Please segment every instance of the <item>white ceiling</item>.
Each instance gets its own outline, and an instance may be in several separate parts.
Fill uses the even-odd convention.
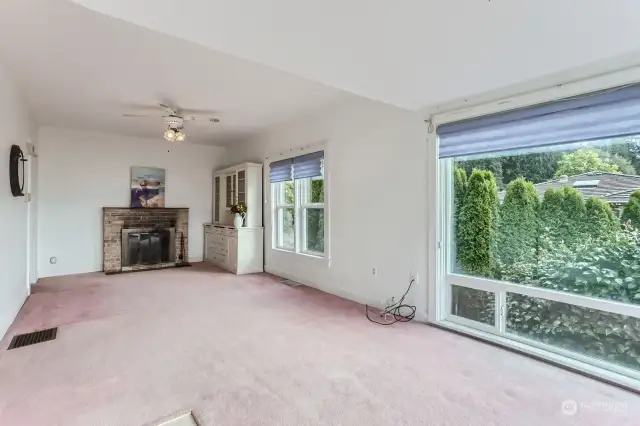
[[[133,136],[162,138],[163,126],[160,118],[131,119],[121,117],[122,112],[132,112],[127,106],[134,104],[152,104],[163,101],[185,108],[216,110],[222,123],[188,122],[185,126],[188,142],[222,145],[248,136],[266,127],[289,119],[308,110],[325,106],[352,96],[343,92],[267,66],[260,65],[104,15],[64,0],[1,0],[0,5],[0,61],[10,69],[20,84],[39,124],[115,132]]]
[[[637,0],[328,0],[314,2],[295,0],[234,1],[224,0],[73,0],[95,10],[231,54],[261,63],[361,95],[411,109],[416,109],[494,90],[596,62],[631,54],[640,59],[640,6]]]

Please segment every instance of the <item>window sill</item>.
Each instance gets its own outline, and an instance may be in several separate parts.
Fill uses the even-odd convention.
[[[309,253],[303,252],[299,252],[299,253],[292,250],[282,249],[283,248],[272,247],[272,250],[277,252],[284,253],[292,255],[302,256],[313,259],[318,260],[326,260],[327,258],[325,254],[320,255],[318,254]]]

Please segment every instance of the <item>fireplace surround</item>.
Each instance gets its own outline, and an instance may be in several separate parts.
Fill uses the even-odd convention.
[[[181,266],[188,266],[188,220],[189,212],[188,208],[135,208],[103,207],[103,270],[106,274]]]

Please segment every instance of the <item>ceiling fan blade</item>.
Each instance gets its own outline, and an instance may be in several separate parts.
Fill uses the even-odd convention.
[[[201,121],[209,121],[215,123],[221,122],[220,121],[220,119],[214,116],[199,116],[192,115],[188,116],[184,116],[183,119],[185,121],[196,121],[194,120]]]
[[[171,115],[178,115],[176,110],[173,108],[172,108],[166,104],[162,103],[159,103],[158,106],[162,108],[168,113]]]
[[[180,109],[178,112],[183,116],[207,117],[211,117],[215,116],[219,114],[219,111],[212,110],[196,109]]]
[[[121,115],[124,117],[132,118],[139,117],[161,117],[160,115],[156,114],[151,114],[133,113],[125,113]]]

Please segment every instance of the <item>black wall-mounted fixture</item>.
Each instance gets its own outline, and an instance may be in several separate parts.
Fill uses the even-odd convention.
[[[11,191],[14,197],[24,196],[23,189],[24,189],[25,169],[25,162],[28,161],[25,157],[23,152],[18,145],[12,145],[10,153],[9,164],[10,181]],[[22,165],[22,181],[20,181],[20,172],[19,174],[20,162]]]

